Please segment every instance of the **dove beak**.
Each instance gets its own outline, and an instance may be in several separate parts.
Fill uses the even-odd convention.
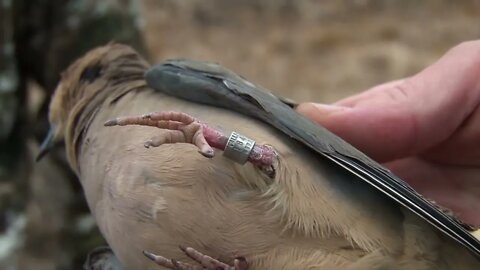
[[[50,128],[47,135],[42,143],[40,147],[40,150],[36,158],[36,160],[37,162],[41,160],[46,154],[48,154],[55,145],[54,136],[55,138],[55,129],[54,127],[50,127]]]

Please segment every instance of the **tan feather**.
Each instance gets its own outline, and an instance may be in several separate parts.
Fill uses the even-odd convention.
[[[71,65],[64,74],[51,103],[50,112],[50,123],[57,128],[57,139],[65,138],[69,162],[81,181],[90,208],[101,231],[120,260],[129,269],[160,269],[141,254],[144,249],[172,258],[189,261],[176,246],[181,245],[191,246],[211,256],[230,262],[238,255],[245,256],[253,269],[480,269],[479,263],[465,250],[437,232],[433,227],[387,200],[372,189],[359,188],[363,183],[343,179],[331,170],[312,153],[306,151],[284,135],[259,122],[233,112],[192,103],[161,94],[147,87],[142,75],[148,67],[148,63],[129,47],[118,44],[111,44],[91,51]],[[147,149],[142,146],[144,141],[164,131],[158,129],[132,126],[107,128],[102,125],[107,120],[121,116],[145,114],[154,111],[179,111],[187,113],[227,132],[234,130],[253,138],[258,142],[272,145],[279,154],[276,177],[272,180],[250,164],[238,165],[218,154],[211,160],[201,156],[194,146],[186,144],[163,145],[157,148]],[[81,78],[90,67],[101,67],[97,78]]]

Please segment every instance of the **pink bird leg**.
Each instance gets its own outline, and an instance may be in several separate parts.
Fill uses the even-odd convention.
[[[198,147],[200,153],[206,157],[210,158],[214,156],[214,148],[224,151],[227,145],[228,137],[220,131],[210,127],[205,124],[200,122],[193,117],[185,113],[179,112],[155,112],[140,116],[130,116],[113,119],[106,122],[104,126],[112,126],[139,125],[156,127],[168,130],[166,134],[159,135],[145,142],[144,147],[157,147],[163,144],[184,143],[191,143]],[[259,145],[255,144],[247,159],[251,163],[262,168],[272,168],[277,155],[272,147],[265,145]]]
[[[143,251],[145,256],[159,265],[174,270],[248,270],[248,263],[244,257],[239,257],[235,258],[233,262],[233,266],[224,263],[220,261],[209,256],[205,255],[190,247],[180,247],[181,250],[189,257],[200,265],[193,265],[182,262],[172,259],[168,259],[164,257],[151,253],[147,251]]]

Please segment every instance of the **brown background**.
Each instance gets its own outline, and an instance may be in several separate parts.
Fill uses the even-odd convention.
[[[89,215],[78,183],[66,170],[61,158],[53,156],[35,165],[32,157],[38,150],[38,138],[46,132],[46,106],[42,106],[58,77],[58,69],[70,61],[65,55],[74,55],[89,49],[89,40],[109,38],[114,31],[121,41],[134,39],[137,47],[142,47],[136,31],[140,29],[152,63],[175,57],[212,61],[219,63],[280,95],[299,101],[312,101],[329,103],[361,91],[380,83],[412,75],[431,63],[459,42],[480,38],[480,0],[256,0],[72,0],[80,11],[83,3],[96,3],[90,6],[95,12],[85,9],[81,11],[92,16],[85,25],[67,38],[63,33],[69,32],[68,24],[79,20],[73,15],[66,15],[61,25],[49,24],[52,10],[60,17],[71,7],[63,1],[31,0],[26,1],[12,0],[23,5],[33,14],[49,3],[47,11],[38,16],[29,15],[24,18],[13,18],[21,25],[27,25],[24,36],[16,37],[18,49],[32,54],[17,54],[17,63],[25,72],[40,75],[19,81],[25,90],[24,104],[18,111],[27,116],[20,117],[22,140],[16,142],[27,147],[29,152],[16,160],[19,165],[7,173],[0,172],[0,209],[5,212],[0,214],[0,269],[80,269],[88,251],[103,241],[96,230],[93,219]],[[129,20],[117,19],[138,8],[140,15],[133,22],[138,28],[128,28]],[[101,16],[106,2],[122,11],[118,17]],[[1,117],[9,118],[8,110],[3,110]],[[47,39],[38,38],[43,32],[48,33]],[[37,135],[33,136],[33,127],[38,128]],[[34,113],[21,112],[27,108]],[[39,41],[43,46],[33,47]],[[65,10],[55,8],[61,4]],[[46,23],[41,26],[36,20]]]
[[[228,0],[195,0],[173,1],[144,0],[145,33],[148,46],[157,61],[172,57],[186,57],[217,62],[282,95],[301,101],[313,101],[330,102],[363,90],[379,83],[412,75],[439,57],[449,48],[463,41],[480,38],[480,1],[472,1],[360,0],[265,0],[261,1],[247,0],[240,1]]]

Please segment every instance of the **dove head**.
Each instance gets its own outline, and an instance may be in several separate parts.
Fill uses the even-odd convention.
[[[78,59],[63,72],[59,83],[50,102],[49,113],[50,131],[42,144],[37,159],[38,161],[58,143],[64,140],[68,143],[73,135],[75,128],[79,123],[81,116],[86,113],[88,114],[88,110],[92,111],[109,96],[121,91],[124,93],[135,88],[145,86],[144,74],[149,65],[135,50],[126,45],[111,43],[105,46],[98,47],[89,51],[82,57]]]

